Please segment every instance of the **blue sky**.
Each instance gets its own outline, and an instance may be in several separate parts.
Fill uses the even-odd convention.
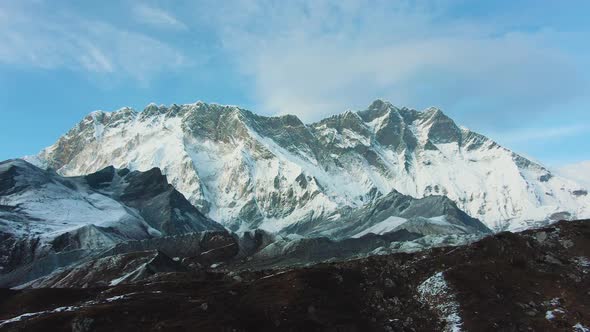
[[[51,144],[89,112],[98,109],[110,111],[125,106],[141,109],[151,101],[159,104],[188,103],[198,100],[243,106],[261,114],[296,114],[308,123],[348,109],[361,109],[377,98],[384,98],[396,105],[421,109],[431,106],[440,107],[460,124],[487,135],[515,151],[554,167],[590,159],[590,24],[587,18],[590,1],[465,1],[455,0],[421,1],[323,1],[317,0],[279,1],[97,1],[1,0],[0,8],[0,160],[34,153]]]

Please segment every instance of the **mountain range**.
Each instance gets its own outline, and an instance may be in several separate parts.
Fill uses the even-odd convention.
[[[382,331],[445,330],[547,330],[567,327],[586,331],[588,302],[582,289],[588,289],[588,221],[565,221],[589,216],[587,165],[554,171],[513,152],[486,137],[458,125],[437,108],[416,111],[376,99],[365,111],[349,111],[306,125],[294,115],[266,117],[238,107],[204,103],[164,106],[150,105],[139,113],[127,107],[114,112],[92,112],[40,154],[0,162],[0,329],[14,329],[85,331],[121,329],[164,330],[219,330],[373,330]]]
[[[376,100],[365,110],[335,115],[307,125],[294,115],[266,117],[238,107],[203,103],[165,106],[149,105],[141,113],[127,107],[114,112],[92,112],[53,144],[36,155],[24,158],[43,169],[52,169],[63,176],[79,176],[95,172],[109,166],[145,171],[158,167],[178,191],[203,214],[233,231],[244,231],[258,228],[281,234],[315,235],[350,236],[350,216],[362,210],[366,211],[391,195],[406,195],[417,199],[443,195],[469,216],[480,220],[491,230],[517,230],[560,219],[584,218],[589,215],[590,197],[585,186],[511,151],[482,135],[460,126],[438,109],[432,107],[422,111],[396,107],[384,100]],[[376,227],[383,232],[393,230],[405,221],[390,220]],[[429,217],[443,217],[443,213]]]

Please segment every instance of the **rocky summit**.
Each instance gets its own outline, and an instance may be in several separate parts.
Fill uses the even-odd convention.
[[[261,116],[239,107],[204,103],[164,106],[150,105],[139,113],[127,107],[114,112],[92,112],[51,146],[26,159],[39,166],[65,176],[79,176],[95,172],[109,166],[145,171],[158,167],[171,184],[205,215],[235,232],[259,228],[272,232],[305,234],[310,229],[326,228],[326,234],[346,223],[342,212],[365,207],[394,192],[417,198],[439,195],[445,196],[469,216],[479,219],[491,230],[516,230],[565,218],[570,219],[589,217],[590,196],[586,195],[587,188],[501,146],[484,136],[458,125],[439,109],[431,108],[421,111],[396,107],[387,101],[375,100],[367,109],[356,112],[349,111],[307,125],[293,115],[273,117]],[[390,223],[391,231],[398,224]]]

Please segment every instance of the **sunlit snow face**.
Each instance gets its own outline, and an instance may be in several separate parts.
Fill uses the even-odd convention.
[[[580,217],[588,212],[582,203],[589,197],[572,195],[581,186],[552,173],[541,166],[516,155],[485,137],[457,125],[438,109],[428,109],[422,112],[398,108],[380,100],[361,113],[347,112],[307,126],[294,119],[261,117],[235,107],[199,103],[168,107],[149,106],[146,111],[138,113],[125,109],[101,118],[100,124],[95,124],[97,114],[86,118],[85,125],[69,133],[57,144],[47,149],[37,157],[37,162],[53,164],[65,175],[85,174],[111,164],[141,170],[159,166],[167,176],[169,181],[193,203],[210,217],[238,231],[258,226],[276,233],[303,220],[324,220],[338,224],[336,216],[343,207],[359,208],[394,190],[418,198],[431,195],[446,195],[468,214],[485,222],[491,229],[520,229],[563,210]],[[63,149],[67,146],[76,146],[78,150]]]

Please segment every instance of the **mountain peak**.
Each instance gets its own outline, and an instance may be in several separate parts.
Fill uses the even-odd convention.
[[[365,136],[369,135],[368,131],[364,122],[364,119],[357,113],[349,110],[345,111],[345,112],[331,116],[311,125],[312,127],[319,128],[323,126],[330,128],[337,131],[338,133],[342,133],[346,129],[351,130],[354,132],[360,133]]]
[[[433,107],[429,107],[421,113],[423,118],[422,123],[424,127],[428,129],[428,137],[430,141],[436,144],[439,143],[461,142],[462,132],[461,130],[452,119],[442,112],[439,108]]]
[[[346,119],[346,118],[350,118],[361,119],[359,115],[351,110],[347,110],[343,113],[341,113],[341,116]]]
[[[422,111],[423,113],[431,115],[435,115],[439,113],[442,113],[442,111],[441,109],[434,106],[431,106]]]
[[[86,116],[89,117],[93,118],[97,117],[102,116],[107,112],[100,110],[96,110],[91,112]]]
[[[383,99],[377,98],[379,99],[374,100],[369,106],[368,109],[377,110],[382,110],[384,109],[393,107],[393,105],[389,102]]]
[[[361,117],[363,121],[367,122],[371,122],[376,119],[383,117],[393,111],[397,111],[397,108],[390,103],[381,99],[377,99],[370,104],[367,109],[357,112],[357,114]]]
[[[7,159],[9,160],[0,161],[0,166],[5,167],[10,167],[14,166],[21,167],[28,167],[30,164],[32,167],[32,164],[28,162],[24,159],[18,158],[14,158],[16,159]]]

